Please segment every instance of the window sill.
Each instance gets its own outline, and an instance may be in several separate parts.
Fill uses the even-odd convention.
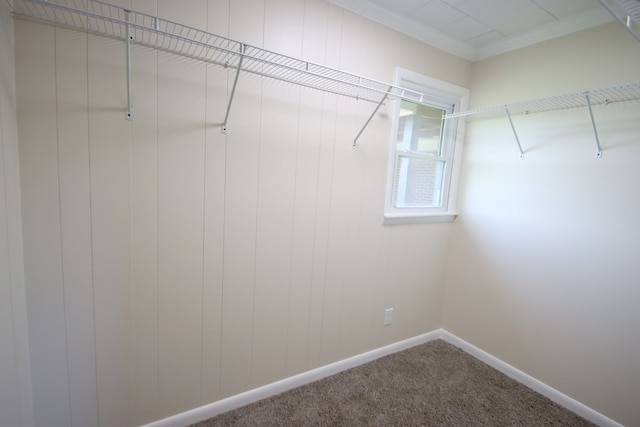
[[[458,215],[457,213],[432,213],[434,214],[410,215],[400,215],[386,214],[383,218],[383,225],[391,225],[414,224],[432,223],[449,222],[453,222]]]

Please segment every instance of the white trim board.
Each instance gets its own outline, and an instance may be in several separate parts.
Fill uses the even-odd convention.
[[[623,427],[622,425],[576,400],[553,388],[520,370],[462,339],[444,330],[441,330],[441,339],[461,349],[472,356],[503,373],[509,377],[523,384],[556,403],[566,408],[584,418],[602,427]]]
[[[622,425],[566,395],[456,336],[442,329],[437,329],[430,332],[345,359],[269,384],[187,411],[147,424],[140,427],[183,427],[212,417],[220,414],[310,383],[364,364],[385,356],[428,342],[441,339],[459,348],[499,371],[588,420],[602,427],[623,427]]]
[[[441,329],[433,331],[345,359],[269,384],[178,414],[145,425],[140,427],[183,427],[212,417],[220,414],[310,383],[364,364],[385,356],[441,338]]]

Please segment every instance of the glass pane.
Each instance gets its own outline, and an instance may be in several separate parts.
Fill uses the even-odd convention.
[[[401,151],[435,155],[440,155],[442,151],[441,142],[443,115],[447,112],[440,108],[417,104],[403,100],[401,101],[396,150]]]
[[[395,173],[393,197],[394,203],[394,207],[398,208],[417,207],[441,207],[442,201],[442,190],[445,167],[445,161],[399,156],[397,160]]]

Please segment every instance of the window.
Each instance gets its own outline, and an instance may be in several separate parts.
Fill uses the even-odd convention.
[[[455,215],[455,193],[462,146],[464,124],[462,120],[454,119],[444,120],[444,116],[452,112],[466,109],[468,94],[467,89],[444,82],[403,69],[397,69],[395,81],[397,85],[423,93],[424,97],[423,102],[419,103],[403,100],[394,101],[393,110],[393,122],[390,148],[385,211],[385,224],[454,220]]]

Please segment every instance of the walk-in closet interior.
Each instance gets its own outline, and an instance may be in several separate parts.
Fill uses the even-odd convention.
[[[75,427],[182,426],[394,351],[434,339],[446,339],[600,426],[640,425],[640,166],[640,2],[636,0],[511,0],[499,23],[514,33],[492,31],[456,44],[416,26],[417,19],[443,20],[436,34],[478,28],[455,20],[451,12],[498,16],[499,0],[402,0],[393,11],[381,0],[0,0],[0,427]],[[437,204],[420,210],[401,203],[399,193],[409,188],[398,161],[439,161]],[[438,138],[453,135],[447,152],[412,153],[400,142],[419,106],[443,112],[436,120]],[[516,10],[549,20],[524,34]],[[425,82],[438,82],[437,89],[422,90]],[[453,91],[462,101],[447,104]]]

